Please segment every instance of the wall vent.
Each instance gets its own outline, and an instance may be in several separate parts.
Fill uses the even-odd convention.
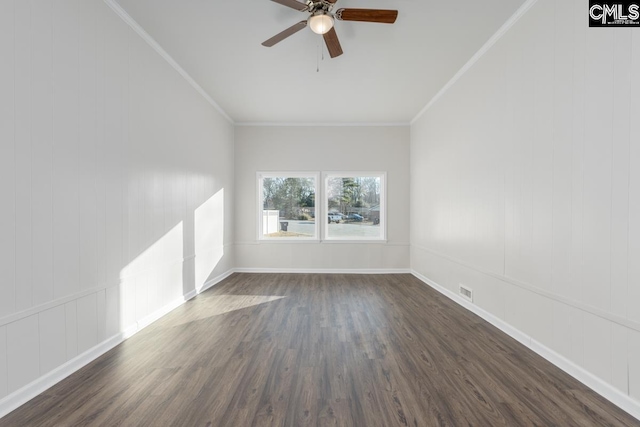
[[[459,294],[466,299],[471,302],[473,302],[473,290],[461,284],[459,286]]]

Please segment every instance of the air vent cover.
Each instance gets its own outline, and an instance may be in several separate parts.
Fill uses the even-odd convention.
[[[473,290],[461,284],[459,286],[459,294],[463,297],[471,302],[473,302]]]

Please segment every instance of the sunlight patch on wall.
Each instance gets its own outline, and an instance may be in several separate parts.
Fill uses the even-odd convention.
[[[224,254],[224,188],[217,192],[199,207],[195,210],[194,214],[195,228],[194,226],[195,258],[195,288],[199,291],[204,287],[211,274],[222,258]]]
[[[141,319],[155,312],[171,302],[181,297],[183,293],[183,223],[182,221],[174,227],[121,270],[120,277],[120,330],[123,331]]]

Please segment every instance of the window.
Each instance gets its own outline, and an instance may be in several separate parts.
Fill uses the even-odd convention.
[[[385,173],[363,173],[359,172],[349,173],[327,173],[324,180],[325,206],[327,214],[327,221],[324,234],[325,240],[382,240],[386,239],[385,214]]]
[[[316,206],[316,199],[318,178],[318,174],[300,173],[258,173],[258,179],[260,210],[258,223],[259,240],[318,240],[318,226]]]
[[[302,172],[298,173],[284,172],[258,172],[258,240],[281,241],[299,240],[316,241],[322,240],[329,241],[380,241],[386,239],[385,207],[385,172],[327,172],[320,183],[319,173]],[[317,194],[322,194],[322,203],[316,204]]]

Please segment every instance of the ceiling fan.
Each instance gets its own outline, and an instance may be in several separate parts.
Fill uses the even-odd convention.
[[[338,0],[307,0],[306,4],[295,0],[271,0],[277,3],[297,10],[301,12],[308,12],[310,15],[308,19],[299,22],[262,43],[263,46],[271,47],[309,25],[312,31],[323,36],[325,42],[331,58],[335,58],[343,53],[334,25],[334,20],[382,23],[391,24],[395,22],[398,14],[397,10],[364,9],[346,8],[339,9],[334,13],[332,10]]]

